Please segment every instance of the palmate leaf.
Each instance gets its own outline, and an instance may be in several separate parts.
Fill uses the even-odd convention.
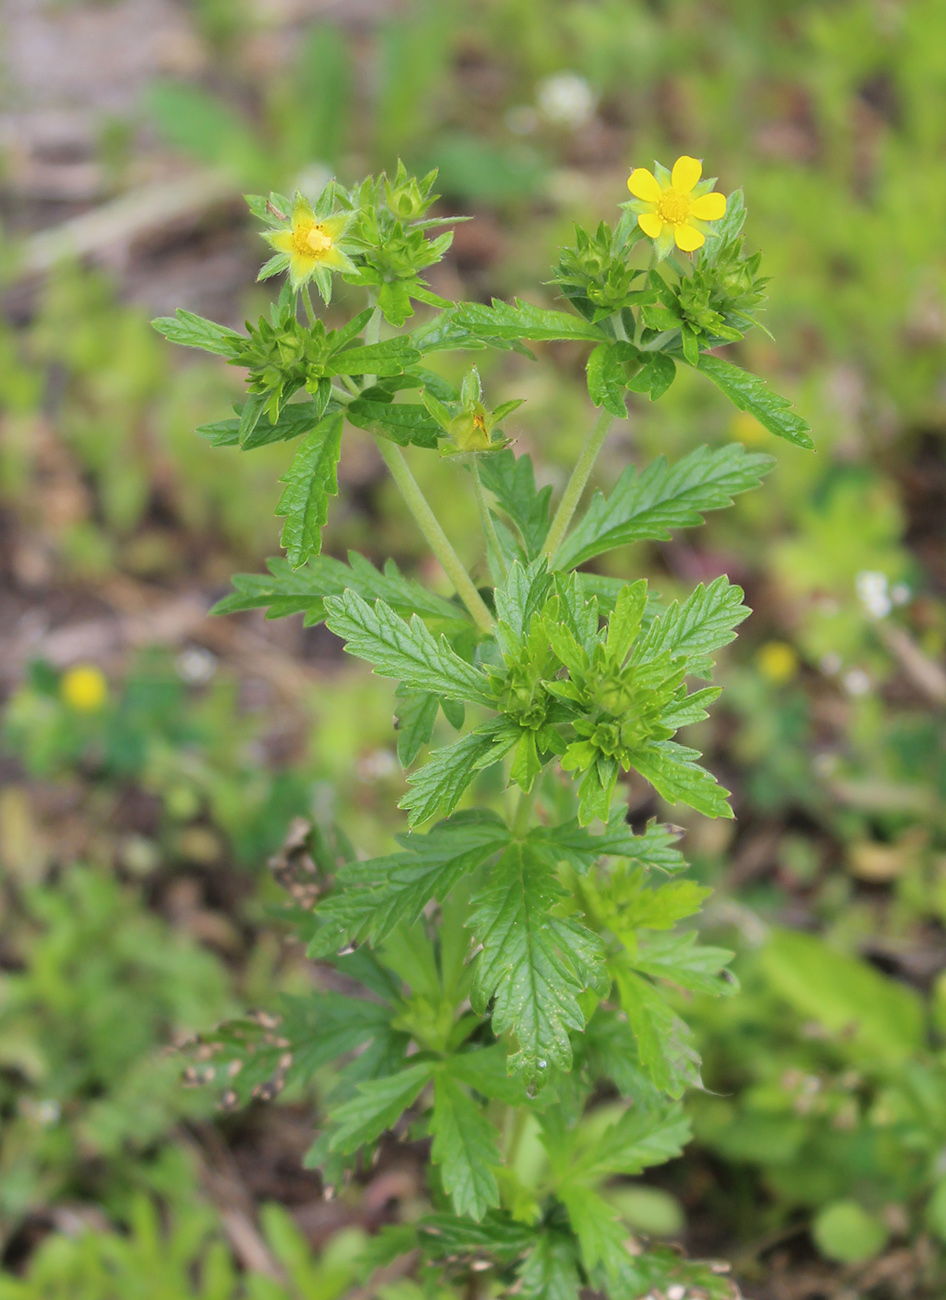
[[[459,657],[442,636],[436,640],[416,614],[408,623],[380,598],[371,606],[356,592],[349,589],[338,596],[327,596],[324,601],[327,612],[326,623],[329,629],[345,640],[345,651],[370,662],[378,675],[399,679],[413,689],[430,692],[468,703],[493,704],[486,675]]]
[[[482,1015],[493,998],[492,1023],[496,1035],[510,1034],[518,1046],[507,1064],[530,1084],[546,1082],[552,1066],[569,1070],[573,1055],[568,1033],[582,1030],[585,1021],[578,998],[590,986],[601,990],[607,983],[602,962],[603,948],[597,937],[574,919],[555,916],[554,909],[565,894],[554,873],[528,844],[513,843],[490,873],[473,907],[468,926],[481,950],[475,961],[470,1003]]]
[[[711,681],[713,670],[712,653],[735,639],[735,628],[752,612],[743,603],[743,591],[723,574],[706,587],[701,583],[682,605],[675,602],[655,619],[635,647],[634,662],[647,662],[664,654],[687,656],[687,674]]]
[[[323,924],[306,953],[315,959],[329,955],[348,942],[366,940],[376,946],[401,922],[411,926],[431,899],[442,901],[461,877],[471,872],[508,843],[510,831],[500,818],[486,810],[459,814],[426,835],[400,836],[404,851],[365,861],[348,862],[337,873],[338,890],[320,903],[316,913]]]
[[[434,1105],[430,1123],[433,1140],[431,1157],[434,1164],[439,1165],[444,1188],[451,1197],[455,1213],[479,1221],[489,1209],[499,1205],[499,1192],[494,1169],[501,1163],[496,1131],[481,1109],[448,1073],[441,1071],[436,1077],[434,1087]]]
[[[479,471],[483,485],[495,498],[500,508],[519,531],[527,560],[531,560],[539,554],[550,527],[550,513],[551,485],[536,491],[533,463],[528,455],[515,456],[511,450],[504,450],[479,458]]]
[[[297,569],[321,550],[321,528],[327,522],[328,496],[338,494],[337,470],[343,421],[341,415],[335,414],[323,418],[302,442],[281,481],[286,485],[275,510],[276,516],[285,518],[281,541],[291,568]]]
[[[408,810],[410,825],[421,824],[437,814],[447,815],[452,812],[478,772],[498,763],[519,741],[522,730],[501,716],[475,729],[451,745],[435,751],[424,765],[407,778],[412,789],[399,801],[399,807]]]
[[[581,340],[599,343],[607,340],[607,335],[599,328],[575,314],[538,308],[517,299],[511,304],[493,298],[491,306],[475,303],[463,303],[457,306],[453,314],[454,321],[484,341],[527,339],[531,341]]]
[[[762,378],[717,357],[704,353],[699,356],[698,369],[715,383],[738,409],[750,413],[770,432],[803,448],[812,449],[814,445],[810,435],[810,427],[806,421],[792,411],[790,402],[771,390]]]
[[[702,512],[731,505],[734,495],[757,486],[762,475],[775,463],[772,457],[748,452],[738,443],[715,449],[700,447],[671,466],[661,455],[640,474],[632,464],[623,471],[609,498],[596,491],[585,515],[567,537],[554,558],[555,568],[572,568],[614,548],[642,539],[667,540],[673,529],[702,524]]]

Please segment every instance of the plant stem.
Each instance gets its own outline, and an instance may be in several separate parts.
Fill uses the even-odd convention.
[[[477,501],[479,508],[487,543],[487,548],[492,550],[495,556],[495,561],[501,575],[504,579],[506,575],[506,564],[494,523],[485,498],[477,461],[475,454],[472,461],[472,473]]]
[[[399,448],[380,435],[375,435],[376,444],[410,511],[439,562],[453,583],[457,592],[480,631],[486,634],[492,633],[493,621],[489,611],[433,512]]]
[[[315,325],[316,315],[312,301],[310,290],[308,284],[303,284],[301,291],[301,295],[304,306],[310,327]]]
[[[513,836],[518,839],[523,838],[528,830],[531,814],[537,793],[537,785],[533,784],[532,791],[527,792],[520,790],[518,802],[514,816],[512,828]]]
[[[543,549],[545,554],[553,559],[563,540],[599,453],[612,424],[614,416],[602,408],[591,430],[555,514]]]

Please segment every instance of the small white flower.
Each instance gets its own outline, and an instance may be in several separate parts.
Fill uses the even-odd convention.
[[[874,571],[862,571],[856,575],[855,584],[857,594],[865,611],[870,618],[879,620],[886,617],[892,609],[892,602],[888,590],[888,580],[885,573]]]
[[[902,582],[894,585],[889,592],[894,605],[900,606],[909,602],[912,598],[912,590],[907,584]]]
[[[542,80],[537,87],[536,97],[540,113],[551,123],[574,130],[588,123],[593,116],[596,106],[596,97],[589,83],[577,73],[567,71],[554,74]]]
[[[176,660],[177,671],[181,678],[191,684],[204,684],[214,675],[217,665],[217,660],[213,653],[203,647],[191,646],[180,653]]]
[[[870,692],[871,686],[870,677],[861,669],[855,668],[848,671],[843,678],[843,685],[848,694],[855,697],[863,696]]]

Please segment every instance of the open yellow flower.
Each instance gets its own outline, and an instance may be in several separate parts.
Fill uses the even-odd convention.
[[[356,268],[342,246],[342,240],[353,219],[353,214],[346,213],[317,217],[308,201],[298,192],[293,201],[289,228],[264,232],[263,237],[279,254],[263,269],[269,275],[288,268],[292,290],[297,290],[310,281],[320,270],[354,272]]]
[[[655,165],[656,175],[646,168],[633,168],[627,186],[637,202],[630,205],[638,214],[638,224],[645,234],[656,241],[659,256],[666,256],[674,243],[682,251],[691,252],[703,246],[708,230],[704,223],[721,219],[726,211],[727,199],[721,192],[711,192],[713,181],[701,181],[702,165],[699,160],[685,155],[677,159],[670,174],[659,164]]]
[[[70,669],[62,676],[59,687],[61,697],[72,710],[82,713],[96,712],[104,707],[108,694],[107,682],[101,671],[93,665],[81,664]]]

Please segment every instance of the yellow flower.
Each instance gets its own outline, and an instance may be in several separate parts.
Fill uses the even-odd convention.
[[[792,646],[782,641],[769,641],[760,647],[756,655],[756,664],[761,674],[775,685],[784,685],[795,677],[799,668],[798,655]]]
[[[354,214],[346,213],[317,217],[310,204],[302,195],[297,193],[294,199],[288,228],[264,232],[263,237],[278,253],[264,268],[260,279],[288,268],[292,289],[297,290],[307,283],[321,270],[351,272],[357,270],[342,246],[343,238],[352,222]]]
[[[701,182],[702,166],[700,161],[685,155],[678,158],[669,175],[664,167],[655,164],[657,175],[644,168],[633,168],[627,187],[638,202],[630,205],[638,214],[638,224],[645,234],[656,241],[659,254],[665,257],[674,242],[681,251],[691,252],[701,247],[708,232],[704,224],[724,217],[727,204],[726,196],[719,192],[710,192],[713,181]]]
[[[60,680],[60,694],[65,703],[76,712],[97,712],[105,705],[108,692],[106,679],[99,669],[92,665],[77,665],[66,672]]]

